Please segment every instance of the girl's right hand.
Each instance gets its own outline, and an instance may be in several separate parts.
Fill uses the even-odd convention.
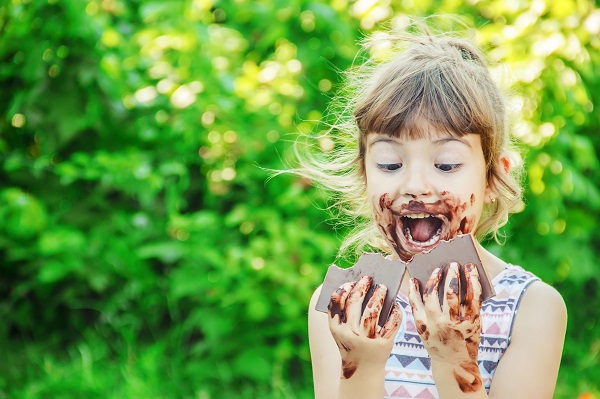
[[[389,317],[383,327],[378,326],[379,317],[387,291],[385,285],[379,285],[374,288],[374,294],[369,300],[362,314],[362,306],[367,292],[372,284],[372,276],[363,276],[359,281],[344,284],[333,293],[328,307],[329,311],[329,328],[340,351],[342,363],[341,379],[350,379],[359,368],[367,368],[371,367],[384,368],[392,349],[394,338],[402,320],[402,315],[398,304],[394,303]]]

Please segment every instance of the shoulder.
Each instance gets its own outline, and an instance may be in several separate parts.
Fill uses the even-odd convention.
[[[539,279],[529,272],[524,272],[536,279],[532,282],[524,293],[521,302],[520,311],[532,311],[545,313],[556,313],[557,315],[564,314],[566,317],[566,305],[560,293],[555,288]]]
[[[316,310],[316,306],[320,296],[323,286],[322,284],[317,287],[313,293],[309,304],[308,312],[309,328],[311,324],[311,322],[315,320],[315,318],[321,320],[322,318],[323,317],[319,317],[325,313]]]
[[[538,329],[549,328],[557,328],[564,331],[567,319],[567,309],[564,300],[558,291],[553,287],[539,280],[535,280],[527,289],[524,293],[520,303],[517,317],[515,323],[515,333],[518,333],[519,325],[525,325],[532,328],[531,323],[536,323]]]
[[[323,285],[321,283],[315,290],[312,295],[309,306],[309,312],[312,308],[313,311],[319,298]]]
[[[312,346],[317,339],[330,336],[328,321],[328,314],[320,311],[316,310],[316,305],[320,296],[323,286],[321,285],[316,288],[313,294],[310,301],[308,313],[309,340]]]
[[[509,350],[518,351],[542,358],[558,367],[562,353],[566,331],[567,321],[567,309],[563,299],[556,289],[540,280],[535,280],[527,289],[523,295],[515,317]],[[548,366],[537,365],[541,370]]]

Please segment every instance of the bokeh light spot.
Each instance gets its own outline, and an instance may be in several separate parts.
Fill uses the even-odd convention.
[[[13,115],[11,122],[12,126],[16,128],[22,128],[26,123],[26,119],[24,115],[20,113],[17,113]]]

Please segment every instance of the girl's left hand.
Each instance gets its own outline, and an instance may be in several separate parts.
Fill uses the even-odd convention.
[[[481,328],[480,321],[481,299],[481,286],[476,266],[469,262],[463,267],[466,292],[461,305],[459,265],[453,261],[449,266],[444,284],[445,292],[442,307],[440,303],[438,293],[442,278],[442,270],[438,268],[434,270],[424,289],[422,301],[417,279],[411,279],[409,298],[412,308],[416,327],[422,341],[428,352],[432,362],[441,363],[452,367],[455,378],[464,393],[480,390],[482,382],[477,362]]]

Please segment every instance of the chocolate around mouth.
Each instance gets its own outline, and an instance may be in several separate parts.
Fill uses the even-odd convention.
[[[441,219],[435,216],[427,214],[415,214],[408,216],[404,216],[400,218],[402,226],[402,231],[407,240],[419,243],[427,243],[441,234],[443,223]]]
[[[430,250],[442,241],[449,240],[460,234],[470,233],[474,227],[475,218],[467,212],[469,204],[461,201],[460,197],[443,192],[441,199],[431,203],[425,203],[420,200],[413,200],[406,204],[394,205],[395,199],[385,192],[378,198],[373,198],[374,217],[380,231],[392,250],[394,250],[403,261],[408,262],[417,253]],[[431,219],[425,222],[412,219],[427,219]]]

